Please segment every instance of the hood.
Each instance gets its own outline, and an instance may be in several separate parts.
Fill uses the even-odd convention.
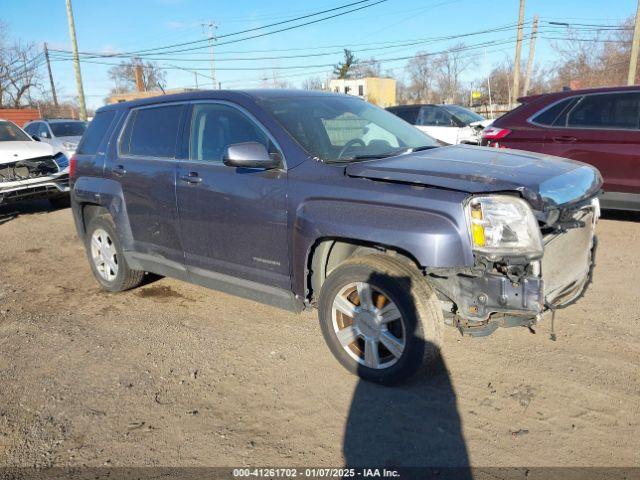
[[[478,127],[485,128],[493,123],[494,120],[488,119],[484,119],[486,120],[482,120],[473,122],[472,121],[469,125],[473,127]]]
[[[54,149],[48,144],[43,142],[29,141],[0,141],[0,164],[4,164],[27,159],[54,155]]]
[[[366,178],[374,180],[416,184],[466,192],[474,194],[517,191],[538,210],[545,210],[557,206],[581,201],[596,194],[602,185],[601,176],[596,169],[585,164],[557,157],[516,150],[487,148],[462,145],[456,145],[401,155],[394,157],[350,164],[346,168],[346,175],[353,177]]]

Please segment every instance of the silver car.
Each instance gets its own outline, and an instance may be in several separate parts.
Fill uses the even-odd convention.
[[[67,157],[71,157],[74,153],[80,140],[86,129],[87,123],[83,121],[70,119],[42,119],[29,122],[24,126],[24,130],[35,139],[49,144],[53,147],[55,151],[64,153]]]

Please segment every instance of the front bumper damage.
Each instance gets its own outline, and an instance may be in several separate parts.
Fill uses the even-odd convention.
[[[0,165],[0,204],[32,199],[60,197],[69,193],[69,179],[68,162],[65,157],[46,157],[24,160]]]
[[[556,309],[565,307],[577,301],[584,293],[590,281],[595,261],[596,237],[594,228],[600,213],[597,204],[590,203],[581,208],[565,212],[564,217],[553,229],[547,229],[544,235],[544,253],[542,259],[505,258],[495,261],[476,256],[476,265],[472,268],[458,270],[452,274],[451,270],[439,269],[430,269],[426,271],[429,281],[438,291],[447,323],[457,327],[464,335],[483,336],[493,333],[498,327],[521,326],[531,326]]]

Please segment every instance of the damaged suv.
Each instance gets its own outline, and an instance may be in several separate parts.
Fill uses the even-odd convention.
[[[587,287],[594,260],[595,228],[599,213],[598,194],[602,181],[597,170],[582,163],[524,152],[458,145],[445,147],[394,115],[355,97],[315,92],[260,90],[193,92],[101,107],[83,138],[71,166],[72,210],[96,280],[107,291],[120,291],[139,286],[146,272],[169,276],[295,311],[317,307],[324,337],[332,353],[349,370],[366,379],[388,384],[403,380],[437,357],[446,323],[469,335],[486,335],[501,326],[533,326],[544,314],[575,301]]]
[[[16,201],[43,198],[48,198],[54,207],[64,207],[69,205],[69,177],[68,173],[69,159],[62,153],[56,153],[50,145],[36,141],[12,122],[0,119],[0,204]]]

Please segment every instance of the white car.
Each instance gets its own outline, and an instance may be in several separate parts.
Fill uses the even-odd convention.
[[[0,119],[0,205],[9,202],[40,198],[48,198],[54,207],[64,207],[69,205],[69,159],[64,153],[58,152],[49,144],[36,141],[14,123]]]
[[[52,146],[55,151],[64,153],[69,158],[74,154],[78,144],[87,126],[87,122],[70,119],[42,119],[29,122],[25,124],[24,129],[28,134],[37,139]]]
[[[415,126],[432,137],[447,144],[469,144],[478,145],[481,139],[480,134],[483,129],[492,123],[492,120],[488,120],[472,111],[457,105],[445,105],[426,104],[422,105],[405,105],[386,108],[387,110]]]

